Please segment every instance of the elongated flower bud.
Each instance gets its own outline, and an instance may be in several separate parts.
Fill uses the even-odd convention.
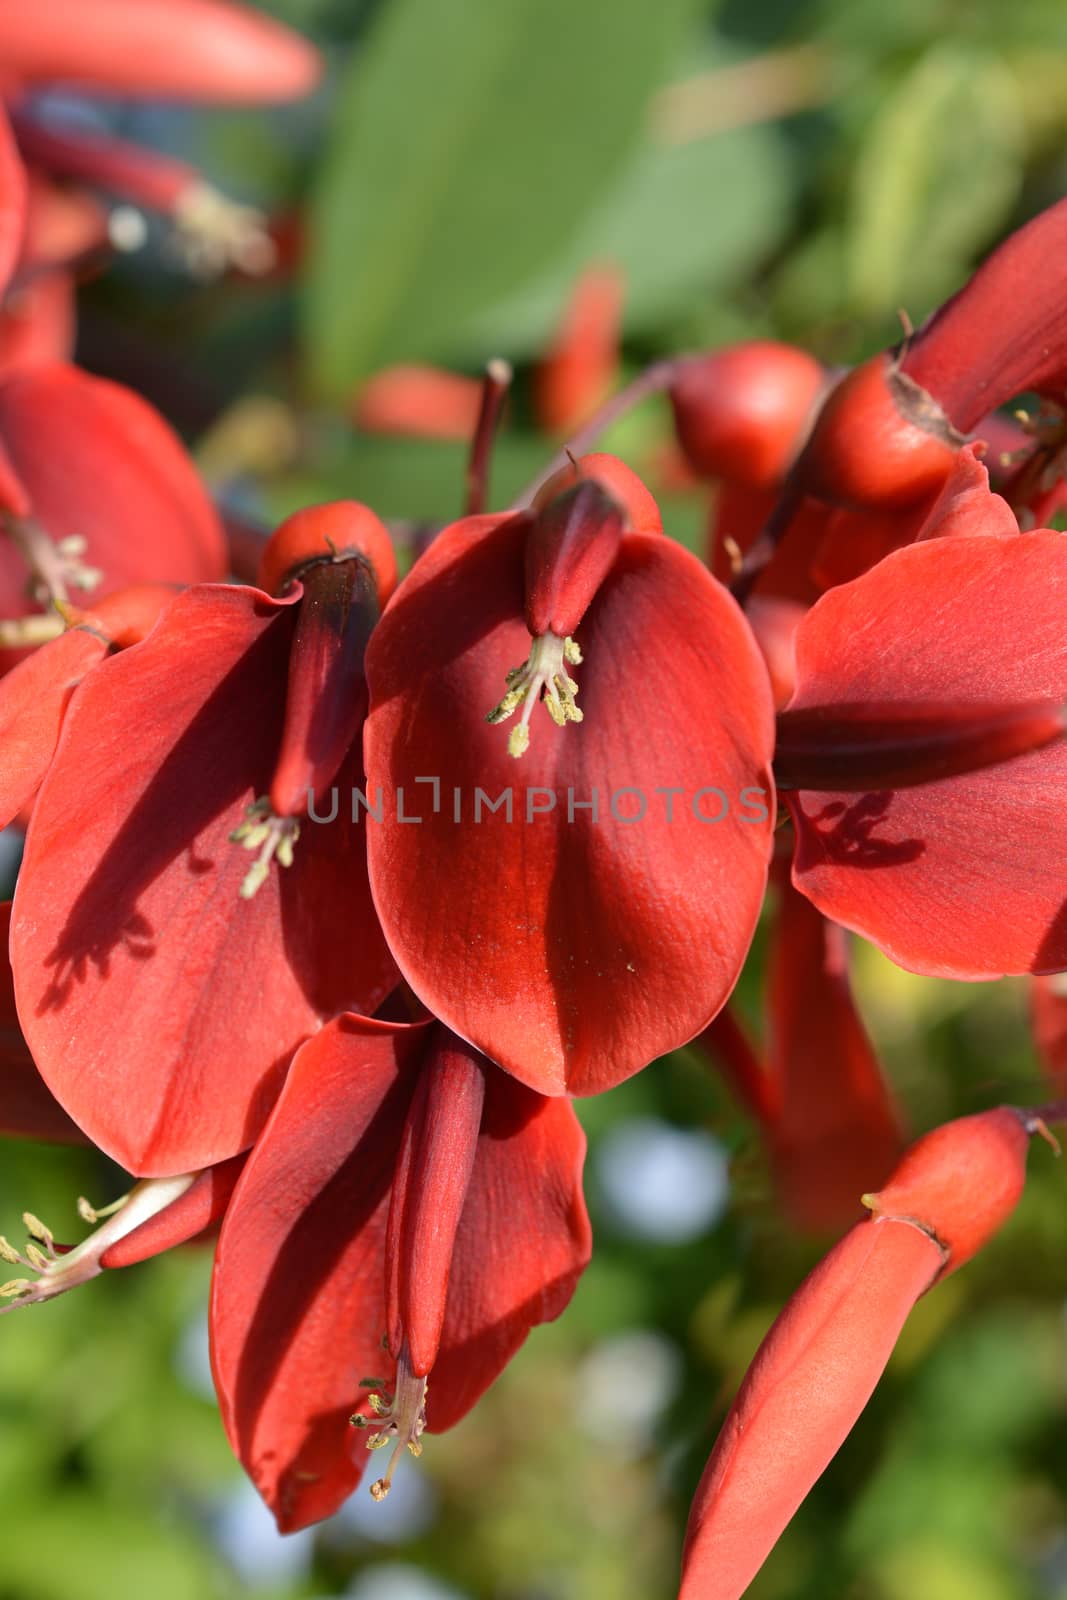
[[[726,1419],[697,1490],[688,1525],[679,1600],[739,1600],[803,1499],[844,1441],[874,1389],[913,1303],[941,1276],[967,1261],[1010,1215],[1022,1192],[1028,1136],[1026,1118],[1012,1108],[1003,1107],[948,1123],[913,1144],[879,1194],[864,1197],[872,1216],[852,1228],[806,1279],[784,1308],[758,1351]]]

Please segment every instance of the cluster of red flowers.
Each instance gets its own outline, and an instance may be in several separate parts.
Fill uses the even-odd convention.
[[[914,972],[967,980],[1034,974],[1037,1030],[1053,1071],[1066,1071],[1067,867],[1062,819],[1067,777],[1067,541],[1050,522],[1064,496],[1065,296],[1047,272],[1067,234],[1067,201],[1014,234],[924,329],[847,375],[783,345],[755,343],[663,365],[687,472],[717,485],[707,564],[668,538],[650,490],[617,458],[577,455],[516,509],[468,516],[439,532],[400,583],[389,531],[369,508],[349,501],[303,510],[265,544],[258,583],[230,583],[223,528],[181,445],[144,401],[69,364],[69,294],[77,261],[101,246],[99,188],[247,243],[249,224],[148,153],[45,128],[28,91],[44,79],[115,91],[246,100],[303,93],[317,69],[305,44],[225,0],[95,0],[73,29],[55,1],[0,14],[0,87],[12,117],[0,135],[0,610],[5,614],[0,821],[27,824],[2,991],[0,1126],[9,1134],[92,1141],[139,1181],[82,1245],[67,1250],[32,1216],[27,1247],[0,1246],[20,1274],[0,1290],[14,1309],[218,1228],[211,1310],[213,1366],[232,1446],[285,1531],[326,1516],[352,1491],[379,1446],[392,1452],[371,1493],[386,1493],[398,1455],[463,1417],[537,1324],[562,1312],[590,1255],[581,1129],[569,1097],[602,1092],[695,1038],[710,1052],[765,1135],[785,1216],[796,1226],[848,1230],[774,1324],[731,1410],[695,1499],[681,1585],[686,1598],[738,1596],[864,1406],[914,1300],[976,1251],[1016,1204],[1035,1114],[1000,1108],[936,1129],[910,1148],[848,988],[846,929]],[[560,431],[598,403],[610,368],[618,286],[602,273],[588,282],[537,381],[545,427]],[[406,368],[384,376],[356,402],[365,425],[421,426],[437,406],[484,433],[491,409],[446,375]],[[772,882],[766,1054],[757,1052],[727,1007]],[[1041,404],[1021,428],[994,413],[1026,390]]]

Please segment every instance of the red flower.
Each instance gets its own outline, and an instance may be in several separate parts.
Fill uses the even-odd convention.
[[[975,530],[973,534],[930,539],[895,552],[859,580],[827,592],[802,622],[796,634],[796,692],[780,719],[775,773],[786,788],[797,837],[793,880],[825,915],[867,936],[904,967],[927,974],[973,979],[1023,972],[1053,972],[1067,966],[1062,808],[1067,769],[1067,746],[1062,737],[1067,689],[1067,637],[1063,628],[1067,573],[1067,541],[1056,531],[1003,535],[995,497],[987,496],[963,516],[938,523],[937,531]]]
[[[438,1024],[388,1024],[343,1015],[300,1048],[270,1122],[253,1150],[224,1223],[217,1252],[211,1307],[213,1364],[223,1417],[231,1443],[285,1532],[330,1514],[358,1483],[376,1446],[388,1446],[392,1456],[371,1491],[380,1499],[405,1446],[419,1454],[421,1432],[446,1430],[462,1418],[514,1354],[533,1325],[560,1315],[589,1257],[590,1232],[580,1189],[585,1140],[569,1103],[543,1098],[502,1073]]]
[[[397,978],[370,906],[364,849],[348,808],[347,791],[362,782],[358,744],[363,645],[393,577],[386,533],[366,509],[344,504],[303,513],[279,530],[264,562],[268,576],[298,560],[301,578],[281,600],[253,588],[198,586],[177,597],[146,640],[95,667],[72,698],[54,762],[37,799],[16,894],[11,949],[22,1025],[43,1076],[62,1104],[100,1147],[139,1176],[201,1170],[246,1148],[262,1126],[295,1047],[326,1018],[352,1005],[372,1012]],[[345,780],[346,804],[332,825],[308,826],[292,851],[309,792],[318,796],[336,777]],[[230,840],[234,831],[257,852],[254,862]]]
[[[126,585],[158,582],[193,583],[222,578],[226,569],[225,545],[218,516],[185,450],[162,418],[133,392],[57,362],[13,373],[0,380],[0,513],[7,513],[6,538],[0,545],[0,618],[21,618],[33,604],[92,593],[94,601]],[[38,552],[43,546],[49,571],[42,574]]]
[[[375,904],[397,963],[428,1009],[523,1081],[545,1093],[588,1093],[608,1087],[699,1032],[721,1006],[736,979],[755,925],[766,879],[773,806],[768,781],[771,693],[757,648],[735,603],[692,556],[659,534],[625,531],[620,508],[588,481],[532,515],[467,519],[442,533],[402,584],[371,641],[367,661],[371,700],[365,747],[370,791],[383,790],[383,820],[368,831]],[[516,714],[510,738],[493,722]]]

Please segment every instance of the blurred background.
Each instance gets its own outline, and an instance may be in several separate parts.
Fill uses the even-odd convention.
[[[263,278],[201,281],[182,268],[157,232],[82,289],[79,360],[144,392],[185,433],[213,486],[233,507],[266,524],[306,502],[351,495],[412,526],[459,514],[466,449],[462,438],[399,438],[358,426],[364,381],[395,362],[435,363],[474,377],[492,355],[512,361],[517,376],[492,466],[492,504],[505,504],[560,443],[538,397],[537,371],[583,270],[607,266],[623,293],[620,382],[660,356],[754,336],[790,338],[830,363],[854,361],[898,337],[901,309],[917,324],[1007,230],[1067,192],[1067,13],[1059,0],[722,0],[274,0],[269,8],[322,45],[330,70],[314,100],[273,113],[76,105],[75,113],[196,162],[221,188],[277,218],[278,266]],[[231,1457],[213,1403],[204,1324],[210,1252],[196,1248],[104,1279],[46,1307],[0,1321],[0,1600],[318,1600],[670,1600],[689,1498],[728,1401],[762,1334],[826,1242],[795,1237],[781,1221],[756,1136],[697,1051],[681,1051],[580,1111],[588,1131],[596,1256],[565,1318],[539,1331],[471,1417],[402,1468],[389,1501],[375,1506],[364,1487],[330,1523],[282,1541]],[[1027,1194],[1009,1229],[974,1263],[918,1306],[870,1408],[750,1591],[756,1600],[1059,1600],[1067,1595],[1067,1170],[1038,1144]],[[1024,984],[954,986],[908,976],[863,947],[855,951],[858,1000],[915,1133],[964,1111],[1047,1095],[1030,1040]],[[105,1203],[126,1186],[102,1158],[10,1142],[0,1150],[0,1230],[16,1236],[25,1207],[76,1238],[75,1197]],[[676,466],[666,403],[650,401],[608,437],[663,497],[671,533],[699,547],[707,507]],[[759,945],[740,986],[740,1010],[759,1027]]]

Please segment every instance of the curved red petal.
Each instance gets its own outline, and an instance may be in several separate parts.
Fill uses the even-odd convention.
[[[0,903],[0,938],[4,952],[0,964],[0,1134],[60,1143],[87,1143],[85,1136],[58,1103],[41,1078],[21,1032],[15,1007],[12,977],[7,952],[11,902]]]
[[[100,1256],[100,1265],[106,1269],[120,1269],[139,1263],[172,1248],[191,1241],[221,1222],[247,1159],[244,1153],[211,1167],[198,1174],[188,1189],[169,1205],[108,1247]]]
[[[93,630],[77,626],[37,649],[16,665],[0,682],[0,746],[3,750],[3,762],[0,766],[0,827],[7,826],[33,797],[44,778],[55,751],[70,696],[87,672],[108,654],[108,642]]]
[[[1062,973],[1035,979],[1031,992],[1031,1010],[1034,1034],[1040,1056],[1050,1080],[1062,1089],[1067,1087],[1067,979]]]
[[[319,54],[304,37],[248,6],[227,0],[96,0],[88,7],[80,0],[49,0],[47,7],[5,6],[0,13],[0,57],[6,77],[31,83],[57,81],[119,94],[239,103],[269,102],[303,96],[313,88],[321,71]]]
[[[983,460],[985,445],[976,442],[965,445],[960,451],[951,473],[930,509],[917,535],[920,540],[958,536],[997,535],[1008,536],[1019,532],[1018,522],[1007,501],[991,490],[988,471]]]
[[[360,1380],[389,1361],[380,1348],[386,1322],[384,1246],[393,1167],[415,1079],[414,1067],[426,1044],[425,1026],[376,1023],[346,1015],[328,1024],[298,1052],[275,1111],[250,1157],[221,1229],[211,1296],[212,1359],[223,1422],[233,1447],[285,1532],[330,1515],[358,1483],[369,1459],[365,1438],[348,1421],[359,1397]]]
[[[27,194],[27,177],[7,118],[0,106],[0,297],[5,292],[20,253],[26,220]]]
[[[369,643],[366,666],[372,704],[364,739],[368,779],[383,791],[383,820],[368,826],[368,847],[375,904],[397,963],[422,1001],[450,1027],[530,1086],[546,1093],[592,1093],[611,1086],[701,1030],[725,1001],[746,954],[765,887],[773,807],[767,768],[771,745],[771,693],[759,651],[736,604],[691,555],[661,537],[629,534],[580,628],[582,725],[555,728],[539,708],[528,754],[512,761],[506,731],[485,722],[508,673],[531,649],[523,616],[523,520],[458,524],[438,539],[398,591]],[[512,791],[512,815],[484,804]],[[439,810],[432,810],[432,787],[418,779],[439,779]]]
[[[581,1189],[586,1139],[571,1105],[564,1099],[547,1099],[492,1069],[486,1073],[486,1093],[481,1132],[452,1260],[442,1337],[427,1396],[427,1420],[430,1431],[444,1431],[461,1419],[501,1372],[534,1326],[561,1315],[591,1254],[591,1231]]]
[[[177,597],[148,640],[99,665],[71,703],[55,762],[38,797],[16,894],[12,954],[22,1023],[46,1081],[95,1142],[133,1173],[155,1175],[198,1170],[241,1151],[259,1132],[294,1048],[327,1017],[354,1004],[370,1011],[395,984],[395,972],[371,910],[364,852],[345,803],[334,823],[306,827],[289,870],[274,869],[252,900],[238,894],[251,858],[228,837],[243,820],[245,806],[268,789],[280,736],[294,607],[249,589],[201,587]],[[358,760],[351,756],[347,780],[358,783]]]
[[[849,985],[845,944],[842,933],[791,887],[785,874],[779,874],[780,894],[768,970],[769,1064],[779,1088],[779,1112],[770,1137],[777,1186],[786,1210],[803,1227],[834,1230],[858,1218],[861,1194],[887,1179],[902,1149],[901,1128],[874,1051],[855,1006]]]
[[[798,836],[793,881],[826,915],[870,938],[900,964],[920,973],[970,979],[1067,967],[1067,883],[1062,844],[1062,810],[1067,774],[1067,743],[1063,740],[999,765],[908,789],[865,794],[806,791],[789,797]],[[960,706],[1067,700],[1067,540],[1057,532],[1041,530],[1015,536],[939,539],[898,551],[857,582],[829,592],[812,610],[797,632],[797,688],[792,707],[859,706],[871,702]]]
[[[1062,201],[1039,214],[1001,243],[957,294],[947,301],[907,344],[899,361],[903,371],[937,400],[957,429],[970,433],[986,414],[1027,389],[1060,397],[1065,377],[1063,333],[1067,326],[1067,302],[1059,275],[1047,271],[1047,263],[1060,257],[1067,243],[1067,201]]]
[[[226,571],[225,544],[219,519],[187,453],[164,420],[139,396],[120,386],[59,363],[14,372],[0,383],[0,445],[27,492],[31,514],[55,542],[71,536],[85,538],[84,561],[104,575],[92,598],[96,599],[126,584],[159,581],[192,583],[222,578]],[[0,615],[19,616],[25,612],[26,572],[20,560],[6,550],[0,566]]]

